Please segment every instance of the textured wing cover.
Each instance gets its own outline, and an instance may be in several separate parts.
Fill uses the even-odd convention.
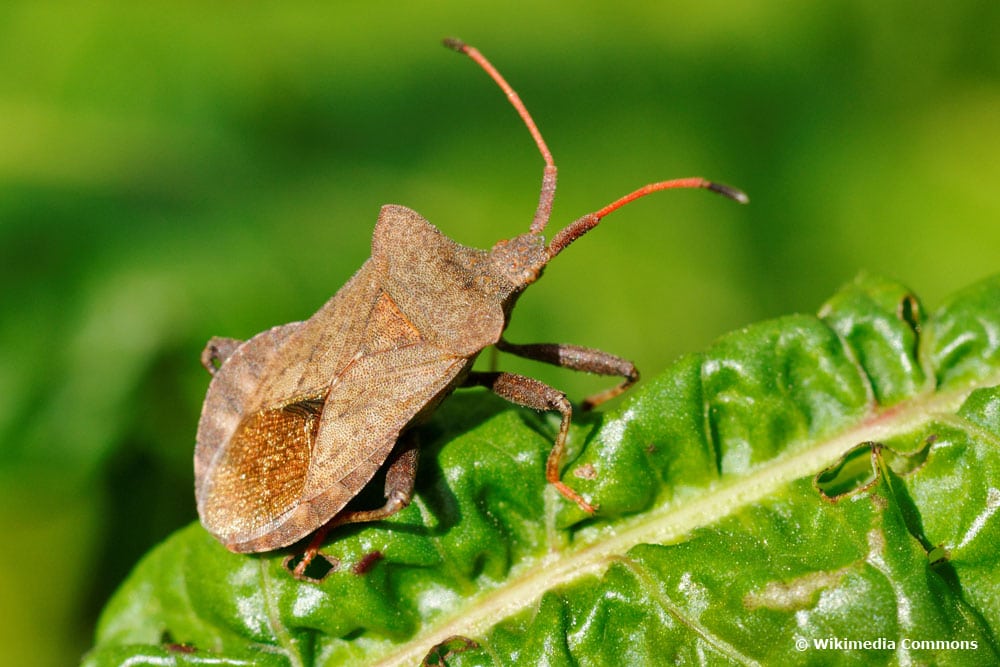
[[[293,543],[329,521],[368,482],[388,456],[401,431],[421,412],[448,393],[470,361],[430,345],[382,287],[370,261],[311,320],[269,330],[248,341],[229,358],[213,379],[203,409],[196,452],[196,493],[203,524],[233,551],[256,551],[273,549]]]

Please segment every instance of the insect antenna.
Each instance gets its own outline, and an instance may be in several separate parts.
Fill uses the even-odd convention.
[[[631,202],[654,192],[670,189],[703,188],[727,197],[742,204],[749,203],[749,198],[745,193],[738,189],[698,177],[691,177],[652,183],[636,190],[618,199],[599,210],[581,217],[557,233],[552,239],[548,247],[549,258],[554,257],[574,241],[594,228],[604,217]]]
[[[446,38],[443,42],[445,46],[468,56],[474,61],[497,83],[519,115],[533,138],[545,162],[538,206],[529,229],[532,234],[541,234],[549,219],[556,189],[557,171],[552,155],[532,117],[518,95],[494,66],[476,49],[455,38]]]
[[[531,115],[517,94],[493,65],[476,49],[455,38],[448,38],[442,41],[445,46],[466,55],[474,61],[497,83],[519,115],[532,136],[545,162],[539,201],[530,229],[531,234],[541,234],[549,220],[556,187],[557,171],[552,155]],[[747,195],[738,189],[701,178],[683,178],[649,184],[626,195],[595,212],[581,217],[556,234],[547,248],[548,256],[552,258],[577,239],[595,227],[606,215],[639,198],[659,190],[686,188],[704,188],[744,204],[749,201]]]

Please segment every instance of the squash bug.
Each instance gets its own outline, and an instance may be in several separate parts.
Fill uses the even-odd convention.
[[[202,354],[202,363],[212,375],[198,428],[195,462],[197,508],[204,527],[233,552],[272,551],[316,534],[295,571],[299,577],[332,526],[386,518],[410,503],[419,453],[411,430],[457,387],[483,386],[518,406],[561,413],[561,424],[546,465],[546,478],[561,494],[590,514],[597,508],[559,478],[572,407],[565,394],[534,379],[510,373],[472,371],[474,360],[488,346],[522,357],[575,370],[624,379],[616,386],[585,400],[586,410],[622,393],[639,379],[632,362],[598,350],[563,344],[513,344],[502,338],[514,305],[525,288],[537,280],[548,262],[619,207],[653,192],[677,188],[705,188],[745,204],[747,198],[740,190],[695,177],[652,183],[570,223],[547,242],[542,235],[549,218],[556,185],[556,168],[552,155],[523,103],[496,69],[477,50],[451,38],[444,44],[474,60],[502,89],[531,134],[544,161],[540,198],[529,231],[484,251],[455,243],[413,210],[395,204],[382,207],[375,227],[370,260],[310,319],[274,327],[245,341],[213,337]],[[384,465],[386,504],[379,509],[351,511],[343,509]]]

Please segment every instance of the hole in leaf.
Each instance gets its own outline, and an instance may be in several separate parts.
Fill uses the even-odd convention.
[[[845,497],[862,492],[869,488],[876,482],[878,474],[878,465],[874,459],[875,456],[880,457],[884,465],[898,475],[907,477],[922,466],[926,461],[932,446],[937,439],[937,435],[931,435],[926,439],[923,447],[913,452],[900,452],[876,442],[863,442],[847,452],[834,464],[818,473],[814,479],[814,486],[825,499],[836,502]]]
[[[902,476],[907,476],[923,466],[927,459],[931,447],[937,439],[937,435],[930,435],[926,440],[924,446],[919,450],[912,452],[898,452],[891,448],[884,448],[882,452],[883,459],[890,469],[895,473]]]
[[[871,454],[874,443],[865,442],[853,448],[843,455],[838,462],[817,474],[814,480],[814,485],[823,496],[827,499],[835,501],[846,495],[852,494],[869,487],[876,479],[871,460]]]
[[[317,583],[320,582],[339,566],[339,560],[328,557],[321,553],[317,553],[310,563],[306,567],[301,578],[306,581]],[[304,557],[304,553],[299,553],[285,558],[284,567],[295,577],[294,570]]]
[[[448,659],[454,656],[467,651],[479,648],[479,644],[475,641],[467,637],[459,635],[455,635],[446,639],[432,648],[424,658],[421,664],[424,667],[445,667]]]

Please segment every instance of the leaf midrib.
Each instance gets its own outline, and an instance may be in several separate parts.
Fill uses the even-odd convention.
[[[504,585],[485,593],[418,634],[416,638],[372,664],[382,666],[419,663],[434,646],[454,636],[482,636],[501,619],[516,613],[535,603],[546,591],[588,575],[600,576],[615,559],[637,545],[646,543],[667,544],[676,542],[700,527],[709,525],[803,477],[816,474],[851,448],[862,442],[888,440],[897,434],[913,431],[920,425],[943,415],[953,415],[972,391],[978,388],[1000,384],[1000,371],[988,377],[945,392],[927,392],[884,410],[873,412],[854,426],[830,438],[789,456],[772,460],[749,474],[730,477],[708,486],[696,497],[688,497],[606,525],[586,528],[577,533],[574,545],[567,551],[553,552],[523,568],[516,568]]]

